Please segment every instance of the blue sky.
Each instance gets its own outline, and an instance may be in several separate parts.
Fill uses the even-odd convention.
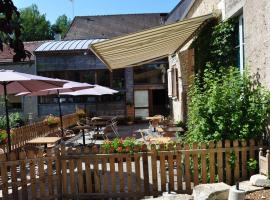
[[[180,0],[73,0],[74,8],[74,16],[95,15],[116,14],[137,13],[149,13],[170,12]],[[61,15],[66,14],[69,18],[73,19],[73,9],[72,5],[71,0],[13,0],[15,5],[19,8],[23,8],[31,5],[32,4],[36,4],[38,7],[40,12],[47,15],[45,17],[53,23],[54,23],[57,17]]]

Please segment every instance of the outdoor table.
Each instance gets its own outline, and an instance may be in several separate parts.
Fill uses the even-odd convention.
[[[54,144],[60,141],[61,139],[61,137],[39,137],[34,139],[33,139],[27,142],[27,144],[43,145],[45,145],[45,149],[46,149],[48,144]]]
[[[175,132],[173,133],[178,132],[184,132],[184,129],[180,127],[167,127],[169,128],[164,128],[163,131],[166,132]]]
[[[85,145],[85,131],[83,130],[88,129],[92,129],[92,126],[88,125],[85,125],[81,126],[76,126],[72,128],[75,130],[82,130],[83,142],[84,147]]]
[[[155,130],[156,128],[158,125],[158,123],[164,118],[161,116],[154,116],[152,117],[146,117],[147,121],[148,119],[150,123],[154,128]]]

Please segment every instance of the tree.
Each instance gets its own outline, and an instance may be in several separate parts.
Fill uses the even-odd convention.
[[[52,25],[52,28],[51,28],[54,33],[60,33],[63,38],[64,36],[68,30],[69,27],[71,23],[71,20],[69,19],[68,18],[66,15],[62,15],[58,17],[54,25]]]
[[[0,50],[3,51],[3,45],[6,44],[10,46],[13,49],[14,53],[13,60],[14,62],[23,60],[32,55],[29,51],[24,50],[24,46],[22,40],[20,39],[21,33],[21,25],[19,21],[14,21],[13,19],[14,17],[18,19],[20,18],[20,14],[17,9],[14,5],[12,1],[13,0],[0,0]]]
[[[21,37],[23,41],[30,41],[45,40],[52,39],[52,35],[50,27],[50,22],[46,20],[46,18],[45,14],[40,14],[37,5],[34,4],[29,7],[25,8],[20,11],[21,13],[20,22],[21,20],[22,28],[23,28]]]

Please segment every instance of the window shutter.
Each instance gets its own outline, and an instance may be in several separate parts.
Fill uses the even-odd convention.
[[[167,70],[168,82],[168,96],[169,98],[173,97],[173,86],[172,88],[173,84],[172,79],[173,75],[172,77],[172,70],[174,69],[170,68]]]

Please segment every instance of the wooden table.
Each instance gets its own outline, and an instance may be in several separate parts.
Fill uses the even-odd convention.
[[[47,148],[47,145],[50,144],[54,144],[58,143],[61,139],[61,137],[38,137],[36,138],[31,140],[26,143],[28,144],[41,145],[45,145],[45,148]]]

